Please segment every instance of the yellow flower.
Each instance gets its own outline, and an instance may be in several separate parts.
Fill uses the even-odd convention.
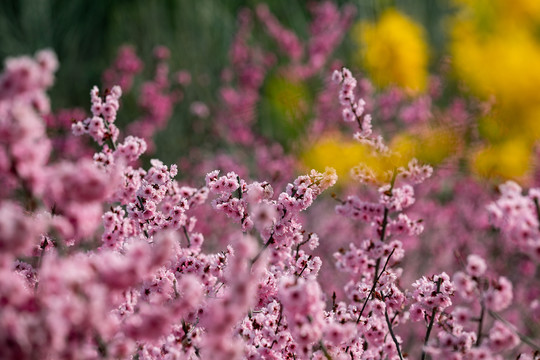
[[[502,143],[479,149],[473,155],[473,159],[472,163],[473,169],[478,175],[489,178],[509,179],[520,180],[529,175],[531,156],[531,147],[519,139],[510,139]]]
[[[351,168],[357,165],[363,160],[368,159],[370,155],[369,149],[357,142],[352,140],[345,140],[337,136],[328,136],[317,141],[305,150],[301,156],[302,163],[307,167],[321,171],[327,167],[331,167],[335,169],[339,180],[348,178],[349,172]]]
[[[383,13],[377,23],[361,22],[354,27],[353,35],[361,47],[360,58],[372,79],[378,86],[385,86],[393,84],[416,92],[425,90],[427,80],[428,50],[423,29],[412,20],[394,9],[390,9]]]
[[[305,150],[301,157],[302,163],[308,168],[312,168],[320,171],[327,167],[331,167],[335,169],[340,182],[351,181],[350,173],[353,168],[359,165],[362,165],[371,170],[378,180],[384,179],[388,171],[392,171],[395,166],[392,159],[374,155],[372,149],[352,139],[345,140],[340,136],[328,136],[317,141],[311,146]]]
[[[460,17],[466,17],[470,20],[474,21],[478,29],[489,30],[502,25],[516,24],[522,26],[528,26],[540,20],[540,2],[536,0],[456,0],[454,2],[462,9]]]
[[[484,99],[494,98],[494,111],[488,116],[479,119],[478,128],[488,145],[473,154],[471,160],[472,169],[482,176],[525,179],[529,172],[533,145],[540,139],[540,39],[537,32],[540,27],[540,0],[455,0],[462,8],[454,20],[450,45],[455,73],[468,87],[474,95]]]
[[[510,1],[506,0],[498,0],[498,4],[500,5],[501,9],[501,14],[507,19],[514,19],[517,21],[530,21],[535,22],[540,20],[540,1],[536,0],[514,0]]]
[[[450,129],[442,127],[436,127],[432,128],[426,128],[422,131],[414,134],[403,133],[396,136],[392,141],[392,148],[396,153],[400,154],[402,164],[407,163],[410,159],[415,158],[422,163],[433,165],[437,165],[456,152],[457,145],[457,138],[454,132]]]
[[[340,182],[351,180],[350,173],[353,168],[360,165],[371,171],[378,182],[388,178],[388,173],[401,166],[405,166],[414,156],[419,154],[420,145],[412,141],[412,137],[402,137],[400,140],[393,142],[391,150],[393,154],[390,156],[383,156],[374,153],[372,148],[366,145],[360,143],[352,139],[344,139],[342,135],[329,135],[316,141],[303,152],[300,157],[302,164],[308,169],[312,168],[321,171],[327,167],[331,167],[335,169]]]
[[[540,102],[540,44],[533,34],[524,29],[513,27],[506,28],[501,32],[488,35],[476,32],[470,23],[458,23],[454,30],[451,50],[453,55],[454,67],[459,78],[465,81],[476,95],[486,98],[495,94],[498,103],[503,106],[517,105],[521,106]]]

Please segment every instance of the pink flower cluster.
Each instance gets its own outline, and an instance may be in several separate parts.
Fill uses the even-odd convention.
[[[114,148],[119,135],[119,130],[114,123],[119,107],[119,102],[122,92],[119,86],[115,86],[106,94],[103,100],[99,95],[99,91],[97,87],[92,88],[90,93],[92,105],[91,109],[92,117],[73,124],[72,129],[74,135],[79,136],[85,134],[89,134],[98,144],[103,145],[105,141],[109,140]]]
[[[228,82],[220,89],[220,95],[223,102],[223,107],[217,115],[217,128],[220,133],[226,135],[230,142],[242,144],[252,144],[256,138],[252,128],[256,120],[256,105],[260,97],[259,92],[264,80],[266,70],[275,61],[271,55],[264,53],[261,49],[249,46],[249,40],[253,25],[252,13],[245,8],[239,13],[238,20],[239,27],[229,51],[229,56],[232,67],[225,70],[223,76]],[[236,85],[229,84],[236,80]],[[233,78],[235,74],[237,79]]]
[[[527,195],[523,194],[521,188],[517,183],[509,181],[499,187],[501,195],[499,199],[488,206],[488,211],[490,215],[493,225],[500,229],[509,243],[523,252],[533,257],[536,261],[540,261],[540,207],[539,203],[540,199],[540,189],[536,188],[531,188]]]
[[[157,132],[163,130],[166,126],[169,120],[173,116],[174,105],[182,99],[183,93],[178,89],[173,88],[169,76],[169,68],[167,61],[170,53],[169,49],[163,46],[157,46],[154,51],[154,55],[157,60],[154,77],[152,80],[144,82],[141,87],[138,101],[138,105],[143,115],[139,118],[129,124],[127,131],[132,135],[143,138],[147,143],[149,148],[148,152],[154,152],[155,146],[152,139]]]
[[[43,192],[45,177],[43,169],[48,160],[52,146],[46,135],[46,130],[41,118],[41,114],[47,114],[50,110],[50,102],[45,91],[54,83],[54,74],[58,66],[56,55],[51,50],[44,50],[37,53],[34,59],[26,56],[18,58],[9,58],[5,60],[5,70],[0,76],[0,194],[7,197],[17,186],[22,186],[27,198],[27,206],[32,207],[32,192]]]
[[[143,64],[137,55],[134,48],[131,46],[122,46],[118,51],[117,57],[111,67],[105,70],[102,77],[106,87],[110,88],[115,85],[120,86],[124,91],[128,91],[132,88],[134,77],[143,70]]]
[[[354,135],[359,138],[366,138],[370,137],[372,133],[371,116],[370,114],[365,113],[365,102],[362,98],[355,103],[355,91],[357,84],[357,80],[352,75],[349,69],[344,68],[341,70],[335,70],[332,76],[332,80],[337,83],[341,83],[341,87],[339,95],[339,100],[343,108],[342,113],[344,122],[357,122],[361,131]]]
[[[138,109],[141,113],[135,120],[130,123],[127,129],[127,133],[145,140],[148,152],[155,152],[155,147],[153,140],[154,135],[165,128],[174,111],[174,105],[183,99],[183,91],[173,86],[176,82],[183,87],[189,84],[191,77],[190,73],[184,70],[175,75],[175,81],[171,82],[169,71],[168,60],[170,56],[170,50],[164,46],[156,46],[152,55],[156,61],[153,79],[143,82],[138,90],[138,97],[137,101]],[[117,84],[127,93],[134,92],[133,85],[138,75],[142,72],[144,64],[132,46],[124,45],[118,51],[117,56],[110,68],[104,71],[102,78],[106,88],[111,88]]]
[[[153,159],[143,168],[141,157],[147,149],[146,135],[121,137],[116,121],[123,90],[116,85],[100,93],[96,86],[91,91],[91,116],[71,125],[75,136],[89,135],[100,147],[91,159],[49,158],[50,146],[42,115],[48,111],[47,87],[51,85],[56,64],[54,55],[47,51],[32,58],[10,59],[0,79],[0,303],[0,359],[390,359],[425,358],[465,360],[514,358],[533,359],[540,350],[534,337],[539,327],[520,316],[520,310],[540,319],[539,286],[534,276],[537,268],[539,189],[531,188],[526,196],[515,182],[501,185],[501,197],[487,207],[494,226],[501,230],[505,251],[521,260],[520,274],[528,274],[530,289],[490,258],[490,246],[461,246],[452,253],[460,267],[448,267],[444,252],[453,238],[445,238],[438,254],[418,245],[438,220],[424,189],[443,188],[432,167],[414,160],[377,178],[365,165],[352,169],[353,178],[361,182],[345,189],[354,192],[342,197],[324,195],[338,181],[335,169],[315,170],[283,181],[290,171],[281,167],[282,148],[269,146],[249,129],[231,142],[260,145],[254,156],[270,165],[262,172],[267,180],[254,180],[240,167],[226,171],[212,170],[194,187],[178,181],[178,166]],[[382,136],[374,133],[369,102],[357,97],[363,86],[347,68],[334,71],[334,101],[344,121],[356,127],[355,139],[369,146],[379,157],[391,154]],[[264,56],[247,45],[246,33],[238,35],[232,53],[241,86],[227,93],[225,114],[235,110],[234,105],[255,108],[266,65]],[[314,17],[325,18],[311,28],[315,38],[309,48],[311,68],[316,68],[345,29],[320,27],[351,15],[325,2],[314,6]],[[301,42],[260,5],[257,15],[298,65],[302,55]],[[149,101],[168,89],[167,70],[162,67],[145,105],[155,120],[168,117],[169,104]],[[126,49],[117,70],[135,74],[139,65]],[[317,207],[338,200],[333,212],[317,212]],[[416,254],[424,269],[418,274],[409,259]],[[472,229],[459,229],[458,235],[488,227],[479,220]],[[170,56],[166,48],[156,48],[158,62]],[[208,162],[234,165],[231,156]],[[240,25],[248,28],[250,18],[244,12]],[[312,229],[325,225],[327,232],[317,234]],[[414,105],[425,110],[431,105],[420,102]],[[234,120],[231,130],[244,126]],[[455,209],[442,215],[457,217]],[[323,38],[330,43],[326,48],[319,43]]]
[[[256,12],[258,17],[264,25],[269,34],[288,57],[292,63],[285,69],[285,74],[295,79],[306,79],[318,73],[324,66],[331,54],[339,44],[345,33],[351,25],[356,13],[355,7],[346,5],[340,10],[335,4],[329,1],[310,4],[309,9],[313,17],[309,27],[310,37],[305,45],[294,32],[284,27],[269,10],[266,4],[257,5]]]
[[[81,138],[70,136],[73,122],[77,122],[82,121],[88,117],[83,109],[79,108],[72,108],[70,109],[62,109],[54,113],[50,113],[45,116],[45,121],[49,136],[52,143],[52,156],[57,157],[66,158],[71,160],[83,158],[83,157],[90,158],[93,156],[94,150],[90,144],[91,140],[85,141]]]
[[[520,342],[518,334],[513,326],[499,316],[498,312],[503,311],[511,305],[513,293],[511,283],[503,277],[489,279],[486,272],[487,265],[482,257],[472,254],[467,257],[465,272],[459,271],[454,274],[452,289],[465,303],[461,306],[456,307],[450,312],[446,312],[441,309],[433,310],[433,314],[438,314],[440,323],[443,324],[435,339],[425,344],[425,353],[435,357],[444,357],[467,360],[487,358],[492,359],[503,359],[501,354],[516,347]],[[486,334],[486,314],[490,315],[495,318]],[[429,320],[428,316],[417,308],[415,316]],[[432,299],[437,303],[437,299],[425,294],[421,298],[426,301]],[[442,291],[431,291],[438,296],[442,296]],[[473,315],[477,310],[479,314],[478,318]],[[448,278],[446,274],[441,286]]]

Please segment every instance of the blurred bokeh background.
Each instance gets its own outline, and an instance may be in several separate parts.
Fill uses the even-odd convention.
[[[227,54],[236,30],[236,18],[240,8],[254,9],[261,0],[202,0],[196,1],[174,0],[153,1],[139,0],[96,0],[91,2],[82,0],[3,0],[0,4],[0,59],[21,54],[29,54],[46,47],[52,47],[57,53],[62,64],[52,96],[59,107],[86,102],[86,88],[100,82],[100,74],[113,60],[119,47],[124,44],[134,45],[143,61],[152,60],[152,49],[159,44],[171,48],[171,67],[188,69],[194,73],[207,75],[208,82],[204,87],[208,89],[220,81],[219,76],[227,62]],[[335,4],[353,4],[358,8],[357,18],[374,20],[389,7],[395,7],[402,11],[424,27],[430,44],[438,52],[433,54],[436,58],[444,47],[447,34],[444,25],[445,18],[455,8],[449,1],[409,0],[397,2],[386,0],[346,1],[340,0]],[[305,1],[272,0],[267,2],[272,12],[284,25],[306,38],[308,34],[309,13]],[[349,37],[338,50],[337,56],[350,55],[354,50]],[[199,91],[202,98],[212,96],[196,86],[193,91]],[[257,40],[271,42],[264,38],[260,28]]]
[[[250,31],[248,42],[276,55],[277,61],[266,71],[257,103],[256,130],[310,166],[322,166],[328,161],[319,159],[320,148],[310,148],[324,137],[313,139],[307,135],[315,106],[332,64],[346,64],[372,84],[373,106],[385,110],[383,95],[391,100],[393,94],[404,102],[416,104],[416,114],[411,108],[407,119],[403,106],[381,127],[391,133],[394,147],[436,165],[457,153],[461,154],[464,168],[484,177],[531,179],[535,144],[540,131],[540,2],[533,0],[506,1],[428,0],[340,0],[333,2],[341,8],[350,3],[356,10],[354,21],[326,61],[327,65],[313,76],[297,81],[280,75],[280,66],[292,61],[279,52],[279,47],[260,21],[255,21]],[[53,109],[78,107],[87,108],[89,88],[102,84],[102,74],[114,61],[120,47],[127,44],[134,48],[145,67],[135,79],[135,88],[153,76],[156,61],[153,51],[157,44],[170,48],[168,63],[171,73],[185,69],[193,80],[182,92],[182,101],[177,103],[165,129],[156,134],[157,156],[168,162],[176,161],[198,147],[210,150],[219,143],[215,132],[209,131],[222,103],[220,91],[231,63],[231,46],[239,27],[238,18],[243,8],[255,10],[263,1],[247,0],[150,1],[144,0],[89,1],[41,0],[2,0],[0,4],[0,58],[31,53],[46,47],[53,48],[58,55],[61,65],[54,88],[50,92]],[[272,14],[302,41],[309,41],[312,14],[309,10],[309,2],[282,0],[266,1]],[[118,121],[125,125],[137,117],[136,94],[125,97]],[[451,125],[460,103],[470,126],[457,132]],[[327,158],[336,159],[330,150],[342,152],[348,144],[333,145],[325,138],[322,145]],[[207,106],[210,116],[203,116],[192,109],[195,102]],[[417,120],[421,111],[426,111],[425,119]],[[408,118],[417,130],[409,131]],[[291,116],[302,119],[295,121],[282,120]],[[349,163],[334,166],[349,168]]]
[[[57,54],[61,64],[55,85],[51,92],[53,108],[72,107],[86,107],[88,102],[88,90],[95,84],[101,85],[101,74],[113,61],[120,46],[127,44],[134,46],[138,55],[147,65],[144,70],[146,78],[151,77],[152,51],[156,45],[165,45],[171,50],[170,69],[187,69],[192,74],[193,82],[185,95],[187,99],[176,106],[174,118],[169,122],[169,131],[159,136],[158,155],[174,161],[170,154],[181,155],[193,144],[181,145],[188,142],[189,122],[194,120],[189,112],[189,104],[196,100],[209,104],[217,104],[221,73],[228,63],[228,53],[237,28],[237,16],[240,9],[247,8],[253,9],[262,1],[236,0],[221,1],[217,0],[180,1],[176,0],[151,1],[143,0],[92,1],[38,0],[2,0],[0,4],[0,58],[31,53],[46,47],[53,48]],[[442,19],[450,12],[450,5],[446,1],[410,0],[397,2],[400,8],[428,29],[430,43],[437,49],[443,48],[445,35]],[[307,38],[310,15],[304,1],[275,0],[268,2],[271,11],[284,25],[297,33],[299,37]],[[352,1],[358,9],[357,18],[374,20],[393,2],[387,1]],[[351,33],[345,39],[334,54],[348,64],[355,56],[356,45]],[[275,44],[267,37],[260,26],[254,29],[254,38],[268,48],[275,48]],[[125,108],[120,115],[124,122],[135,115]],[[281,140],[288,135],[278,134]],[[339,6],[346,1],[338,1]]]

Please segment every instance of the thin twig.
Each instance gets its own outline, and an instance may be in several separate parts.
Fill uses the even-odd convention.
[[[537,216],[538,222],[538,227],[540,230],[540,205],[537,198],[534,198],[534,202]]]
[[[483,300],[482,299],[481,306],[481,310],[477,332],[477,339],[475,345],[477,347],[481,346],[482,330],[484,317],[485,311],[485,305]]]
[[[255,265],[254,264],[260,257],[266,249],[270,245],[274,242],[273,233],[268,240],[263,246],[259,252],[251,261],[251,266]]]
[[[364,302],[363,306],[356,321],[356,324],[358,324],[365,309],[366,305],[375,289],[378,282],[380,278],[385,271],[390,259],[393,254],[395,250],[395,248],[394,248],[388,257],[381,272],[380,273],[375,279],[372,287],[365,301]]]
[[[390,334],[394,342],[400,359],[403,360],[403,359],[399,344],[395,335],[393,331],[391,322],[388,315],[387,309],[385,309],[385,317]]]
[[[433,326],[437,309],[437,307],[434,307],[432,311],[430,321],[427,328],[426,334],[422,351],[421,360],[425,360],[426,356],[425,348],[427,345]],[[440,291],[440,287],[442,280],[440,277],[437,282],[437,289],[436,293],[438,294]]]
[[[540,351],[540,345],[535,344],[532,339],[516,330],[514,326],[509,322],[505,319],[503,318],[497,313],[493,311],[488,309],[488,312],[490,316],[491,316],[495,319],[500,321],[506,325],[508,329],[515,333],[520,339],[522,342],[528,345],[532,348],[537,351]]]
[[[137,197],[139,204],[136,206],[141,210],[139,211],[144,212],[145,210],[145,209],[142,197],[138,196]],[[143,232],[143,233],[147,239],[149,238],[149,234],[147,230],[148,229],[144,229],[144,223],[143,223],[139,221],[139,224]],[[148,219],[147,222],[148,224]]]
[[[239,176],[237,176],[237,179],[239,186],[237,190],[237,195],[238,199],[242,199],[242,189],[241,180]]]
[[[332,360],[332,358],[328,351],[326,347],[323,343],[321,339],[319,342],[319,345],[323,353],[327,360]]]
[[[299,274],[296,275],[297,278],[299,278],[303,273],[304,272],[313,256],[311,255],[310,255],[307,260],[306,263]]]
[[[188,247],[192,246],[191,245],[191,243],[189,235],[187,229],[185,225],[181,226],[183,227],[183,231],[186,238]]]
[[[432,311],[430,321],[428,325],[426,334],[422,351],[421,360],[425,360],[426,356],[425,348],[427,345],[430,335],[433,325],[436,313],[436,306]]]
[[[176,299],[179,297],[179,293],[177,289],[177,280],[175,277],[173,283],[173,288],[175,296],[175,300]]]
[[[312,234],[310,232],[307,239],[297,244],[295,258],[295,260],[298,260],[299,256],[299,251],[301,246],[309,242],[310,239]]]

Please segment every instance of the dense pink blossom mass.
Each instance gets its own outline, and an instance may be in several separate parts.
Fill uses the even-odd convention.
[[[359,164],[351,173],[355,185],[335,185],[339,178],[333,168],[311,170],[294,177],[295,162],[280,146],[265,139],[254,128],[259,91],[273,57],[248,44],[245,37],[255,17],[243,11],[231,51],[232,65],[228,75],[238,77],[234,85],[224,80],[221,109],[216,110],[196,101],[191,111],[200,118],[215,117],[214,125],[230,143],[251,149],[261,167],[255,177],[232,154],[181,160],[178,165],[151,159],[147,167],[144,156],[155,150],[153,135],[167,124],[174,104],[182,100],[182,90],[172,88],[167,62],[170,50],[158,46],[155,79],[143,84],[138,104],[143,114],[124,130],[116,125],[124,91],[131,91],[133,79],[144,67],[132,48],[123,47],[113,66],[104,73],[105,88],[92,87],[88,109],[52,111],[47,93],[59,64],[51,50],[6,60],[0,79],[0,359],[335,359],[377,359],[530,360],[539,359],[540,286],[538,264],[540,260],[540,188],[524,189],[512,181],[501,184],[497,195],[463,174],[450,177],[453,167],[436,169],[416,159],[378,174]],[[422,123],[433,105],[428,95],[398,109],[405,95],[394,89],[376,97],[366,79],[357,79],[349,69],[326,61],[350,24],[354,11],[348,7],[340,9],[326,2],[313,7],[314,22],[309,43],[305,44],[291,31],[283,27],[264,4],[258,7],[255,14],[291,61],[280,69],[285,77],[308,78],[320,72],[327,81],[319,94],[311,130],[317,135],[329,128],[347,127],[350,138],[364,145],[379,160],[399,156],[384,138],[384,113],[394,105],[404,125]],[[172,76],[180,87],[189,86],[191,75],[184,70]],[[452,199],[439,202],[434,195],[449,187]],[[70,130],[49,135],[47,129]]]

